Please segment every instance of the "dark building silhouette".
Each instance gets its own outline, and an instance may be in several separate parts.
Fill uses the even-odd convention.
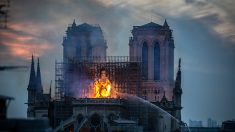
[[[228,120],[223,122],[222,123],[221,132],[234,132],[235,130],[235,121],[233,120]]]
[[[47,117],[48,115],[48,106],[51,99],[51,93],[47,94],[43,93],[43,90],[41,78],[41,74],[40,67],[39,59],[38,57],[37,66],[37,71],[35,74],[34,57],[32,56],[31,68],[30,73],[29,84],[27,89],[28,91],[28,100],[27,105],[28,103],[27,116],[30,117],[34,117],[38,118],[43,117]],[[51,92],[51,87],[50,90]]]
[[[4,120],[7,119],[7,109],[11,100],[14,100],[14,98],[12,97],[1,95],[0,96],[0,120]]]

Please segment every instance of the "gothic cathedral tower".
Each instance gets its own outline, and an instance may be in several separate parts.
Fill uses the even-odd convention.
[[[64,79],[65,77],[64,83],[63,81],[65,87],[66,87],[63,92],[65,96],[71,97],[75,97],[77,93],[81,93],[81,91],[79,90],[83,89],[77,86],[79,85],[75,85],[71,82],[78,82],[77,77],[72,71],[71,73],[71,67],[73,67],[73,62],[76,61],[101,61],[105,62],[106,56],[107,45],[103,35],[103,33],[100,27],[96,25],[92,25],[85,23],[78,25],[74,22],[67,28],[66,35],[63,41],[63,59],[64,63],[69,64],[64,67]]]
[[[160,25],[152,22],[141,26],[133,26],[132,33],[133,37],[130,37],[129,44],[129,56],[134,57],[140,57],[142,60],[142,72],[143,80],[142,88],[144,88],[142,91],[142,97],[152,102],[160,101],[164,94],[170,102],[172,100],[174,84],[174,41],[172,35],[172,31],[169,27],[165,19],[164,25]]]
[[[71,60],[76,59],[89,59],[93,57],[96,57],[100,59],[105,59],[106,55],[106,51],[107,47],[106,41],[104,38],[103,33],[100,27],[98,26],[92,25],[85,23],[84,23],[80,25],[76,25],[75,21],[74,20],[73,24],[68,27],[66,33],[66,37],[64,37],[63,44],[63,54],[64,62],[67,63]]]

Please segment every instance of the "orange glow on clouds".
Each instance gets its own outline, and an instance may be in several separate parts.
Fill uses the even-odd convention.
[[[53,49],[53,45],[51,44],[47,41],[43,39],[36,36],[35,34],[40,34],[40,29],[37,29],[35,25],[34,27],[32,26],[33,25],[29,26],[34,28],[31,28],[31,29],[24,26],[24,24],[18,24],[14,23],[9,26],[10,28],[10,30],[2,30],[0,33],[1,42],[0,44],[5,46],[9,50],[1,54],[7,56],[11,55],[10,56],[18,57],[24,59],[30,59],[31,55],[33,54],[36,56],[40,56],[47,51]]]
[[[11,42],[12,43],[4,44],[4,45],[8,47],[11,55],[25,59],[31,59],[31,56],[33,52],[34,56],[40,56],[42,55],[44,51],[51,49],[52,49],[52,46],[49,44],[34,44],[30,43],[32,44],[17,43]]]

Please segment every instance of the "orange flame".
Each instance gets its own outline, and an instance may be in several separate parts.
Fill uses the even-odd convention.
[[[110,82],[107,78],[105,81],[101,81],[100,79],[96,81],[95,80],[94,87],[95,94],[94,97],[97,98],[104,98],[111,97],[111,95],[112,87]]]

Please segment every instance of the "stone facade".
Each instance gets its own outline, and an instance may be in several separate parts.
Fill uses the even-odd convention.
[[[100,27],[95,25],[91,25],[86,23],[84,23],[80,25],[76,25],[75,20],[72,25],[67,28],[66,35],[63,40],[63,58],[65,63],[67,63],[69,60],[86,58],[93,57],[100,57],[100,59],[104,59],[106,56],[106,52],[107,46],[106,41],[104,38],[103,33]]]
[[[63,91],[66,98],[59,100],[54,100],[50,102],[50,94],[43,94],[42,85],[37,85],[41,83],[41,75],[39,79],[35,79],[34,63],[32,57],[32,62],[29,86],[28,87],[28,116],[32,117],[45,115],[40,113],[49,111],[50,122],[54,129],[60,124],[65,124],[63,120],[70,120],[71,116],[75,115],[76,119],[73,119],[73,128],[68,127],[68,130],[80,127],[78,121],[79,116],[93,118],[102,118],[102,121],[107,124],[108,120],[108,116],[112,113],[120,118],[113,120],[113,126],[108,126],[114,130],[120,128],[120,131],[125,131],[125,129],[137,128],[141,131],[174,131],[178,129],[181,119],[181,97],[182,93],[181,82],[181,61],[180,59],[176,79],[174,81],[174,41],[172,35],[172,31],[165,20],[163,26],[152,22],[141,26],[134,26],[132,32],[132,36],[129,41],[129,54],[130,62],[135,61],[131,58],[141,58],[140,70],[135,70],[142,76],[141,80],[135,83],[140,83],[140,89],[138,89],[139,94],[134,95],[138,96],[151,104],[150,106],[157,106],[158,110],[153,107],[146,107],[146,103],[139,104],[126,99],[126,104],[121,104],[117,106],[117,104],[100,104],[99,102],[92,104],[85,102],[81,103],[81,101],[87,101],[85,98],[75,98],[76,91]],[[63,72],[64,80],[60,79],[60,82],[64,81],[62,86],[68,86],[72,85],[70,80],[74,79],[77,81],[73,76],[81,73],[75,71],[76,65],[72,66],[68,65],[70,61],[77,62],[89,62],[89,60],[95,61],[97,59],[105,65],[107,63],[106,58],[106,53],[107,45],[100,27],[85,23],[80,25],[76,25],[75,20],[72,25],[69,26],[66,32],[66,36],[63,40],[63,63],[66,64]],[[168,113],[177,119],[178,121],[169,117]],[[87,74],[86,69],[82,69],[82,73]],[[159,110],[160,108],[168,112],[167,114]],[[99,101],[99,99],[92,100],[92,97],[89,101]],[[37,75],[40,75],[40,70],[39,68]],[[118,100],[119,99],[114,99],[114,103]],[[85,83],[83,81],[78,83]],[[66,100],[67,97],[71,99]]]
[[[147,76],[144,80],[142,85],[145,89],[143,97],[148,100],[152,102],[160,101],[163,96],[164,91],[168,100],[170,101],[172,100],[174,84],[174,42],[172,36],[172,31],[169,27],[166,21],[163,26],[162,26],[152,22],[141,26],[134,26],[132,32],[132,36],[129,40],[129,50],[130,48],[129,56],[136,56],[141,57],[143,62],[147,60],[147,64],[142,64],[148,66],[141,71],[146,72]],[[147,51],[144,51],[144,43],[147,47]],[[147,52],[147,58],[145,58],[143,52]],[[159,75],[159,78],[154,77]]]

